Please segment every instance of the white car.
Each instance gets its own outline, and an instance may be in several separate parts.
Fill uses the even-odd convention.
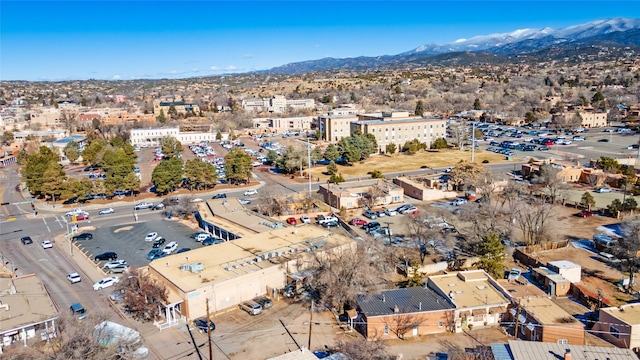
[[[78,215],[84,212],[82,209],[74,209],[65,213],[65,216],[70,217],[76,215]]]
[[[103,209],[98,212],[98,215],[102,215],[114,213],[115,212],[113,208],[105,208],[107,209]]]
[[[144,242],[149,242],[153,241],[158,237],[158,233],[156,232],[152,232],[147,234],[144,240],[146,241]]]
[[[201,198],[195,198],[189,201],[192,203],[197,203],[205,201]]]
[[[113,260],[106,263],[103,267],[103,268],[110,269],[120,265],[127,265],[127,261],[123,259],[119,259],[121,260]]]
[[[42,242],[42,247],[45,249],[52,248],[53,246],[51,241],[47,240],[46,240]]]
[[[258,194],[258,191],[255,189],[250,189],[244,192],[244,196],[250,196]]]
[[[96,291],[112,286],[119,282],[119,278],[115,276],[109,276],[93,284],[93,289]]]
[[[247,205],[251,203],[251,201],[247,199],[239,199],[239,202],[244,205]]]
[[[81,282],[81,278],[78,272],[73,272],[67,275],[67,279],[70,283],[74,284],[75,283]]]
[[[311,220],[309,216],[303,215],[300,219],[302,223],[309,224],[311,223]]]
[[[392,209],[387,209],[383,212],[388,216],[395,216],[397,215],[397,211]]]
[[[177,250],[178,244],[177,242],[173,241],[172,241],[164,247],[162,251],[166,254],[168,255],[172,253]]]
[[[596,192],[601,193],[609,193],[613,191],[610,188],[606,187],[601,187],[597,189]]]
[[[458,198],[450,203],[451,205],[458,206],[462,205],[467,203],[467,200],[463,198]]]
[[[142,202],[135,205],[134,209],[136,210],[147,209],[151,208],[155,205],[152,203],[146,202]]]

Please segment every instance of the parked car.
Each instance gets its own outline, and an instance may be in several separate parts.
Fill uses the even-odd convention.
[[[110,299],[111,300],[117,303],[122,303],[124,300],[124,294],[122,291],[116,290],[111,293],[109,297]]]
[[[114,213],[115,212],[113,208],[105,208],[107,209],[103,209],[98,212],[98,215],[102,215]]]
[[[227,195],[224,193],[219,193],[221,194],[216,194],[211,198],[214,199],[222,199],[227,198]]]
[[[211,234],[207,233],[199,233],[195,238],[195,239],[197,242],[201,242],[211,237]]]
[[[367,221],[364,220],[359,218],[355,218],[350,221],[351,226],[352,225],[357,226],[363,226],[367,224]]]
[[[128,264],[126,260],[122,259],[118,260],[113,260],[106,263],[103,266],[104,269],[109,269],[115,267],[119,265]]]
[[[47,240],[43,241],[42,240],[42,244],[41,242],[43,248],[45,249],[52,248],[53,246],[51,241]]]
[[[67,278],[68,281],[73,284],[76,283],[81,282],[81,278],[78,272],[71,272],[73,273],[69,273],[66,278]]]
[[[164,252],[168,255],[172,253],[177,250],[178,243],[174,241],[173,241],[169,243],[163,248],[163,252]]]
[[[155,248],[160,248],[166,241],[167,240],[162,237],[158,237],[153,243],[152,247]]]
[[[368,218],[372,220],[377,219],[377,214],[371,210],[366,210],[363,214],[363,216]]]
[[[149,242],[153,241],[158,237],[158,233],[156,232],[152,232],[147,234],[144,240],[147,242]]]
[[[213,245],[223,243],[224,241],[224,240],[214,237],[210,237],[201,242],[203,246],[206,246]]]
[[[259,192],[255,189],[249,189],[244,192],[244,196],[248,196],[257,195],[258,193]]]
[[[294,217],[291,217],[287,218],[286,222],[290,225],[297,225],[297,222],[295,218]]]
[[[198,238],[198,236],[202,236],[200,235],[204,234],[206,235],[207,233],[203,231],[198,231],[194,233],[190,236],[190,237],[194,239]],[[203,238],[202,240],[204,240]]]
[[[408,204],[404,204],[400,206],[395,209],[398,213],[403,214],[403,211],[409,208],[410,207],[412,206]]]
[[[596,141],[598,142],[609,142],[609,139],[603,138],[598,140]]]
[[[21,240],[22,244],[26,245],[34,243],[33,242],[33,241],[30,236],[24,236],[26,237],[22,237]]]
[[[547,146],[544,145],[537,148],[539,149],[537,150],[542,151],[547,151],[551,149]]]
[[[194,198],[190,200],[190,203],[197,203],[205,201],[201,198]]]
[[[391,209],[387,209],[384,211],[387,216],[395,216],[399,213],[395,210]]]
[[[159,203],[155,205],[150,209],[153,210],[163,210],[165,208],[165,204],[163,203]]]
[[[105,252],[95,256],[94,259],[96,261],[109,261],[116,260],[118,256],[117,255],[115,252]]]
[[[241,303],[239,306],[240,308],[248,313],[253,316],[261,314],[263,309],[261,305],[253,301],[248,301]]]
[[[119,283],[119,278],[115,276],[111,276],[104,278],[97,282],[93,285],[93,289],[96,291],[109,287],[110,287],[118,283]]]
[[[260,305],[261,305],[264,310],[271,308],[273,306],[273,302],[272,300],[268,298],[263,296],[260,296],[255,298],[252,300]]]
[[[90,233],[86,233],[86,232],[74,236],[73,235],[72,240],[76,241],[83,240],[91,240],[93,237],[94,236]]]
[[[202,333],[207,333],[210,331],[214,331],[216,327],[213,321],[209,320],[207,325],[207,321],[206,317],[200,317],[202,318],[198,318],[193,321],[194,327],[195,327]]]
[[[451,205],[458,206],[463,205],[467,203],[467,200],[463,198],[458,198],[450,203]]]
[[[591,211],[585,210],[581,210],[577,215],[577,216],[585,218],[586,217],[590,217],[594,215],[595,214]]]
[[[176,254],[177,254],[189,251],[192,249],[190,248],[182,248],[178,250],[177,249]]]
[[[149,202],[140,202],[134,206],[134,209],[137,210],[148,209],[153,208],[154,204]]]
[[[311,221],[310,217],[306,215],[304,215],[300,217],[300,221],[305,224],[309,224]]]
[[[239,202],[244,205],[247,205],[251,203],[251,201],[247,199],[239,199]]]
[[[401,214],[411,214],[415,213],[418,209],[414,206],[409,206],[408,208],[404,209],[405,210],[398,212]]]
[[[149,260],[153,260],[161,258],[167,255],[163,252],[162,249],[157,248],[153,248],[147,255],[146,258]]]
[[[117,265],[108,269],[107,272],[111,274],[118,273],[123,273],[127,271],[130,267],[127,263],[123,264]]]
[[[330,222],[325,222],[321,225],[326,228],[337,227],[339,226],[339,223],[335,221],[328,221]]]

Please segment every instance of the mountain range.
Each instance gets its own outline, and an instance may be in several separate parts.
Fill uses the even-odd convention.
[[[474,36],[468,39],[462,39],[446,44],[424,44],[412,50],[395,55],[388,55],[373,57],[337,58],[328,58],[291,63],[270,69],[268,72],[275,73],[292,74],[317,71],[344,69],[355,70],[371,68],[393,68],[432,65],[458,65],[510,63],[528,61],[545,61],[569,57],[575,59],[577,54],[588,55],[598,54],[602,48],[606,47],[609,55],[615,57],[628,50],[640,51],[640,19],[621,18],[599,20],[559,29],[550,28],[536,29],[521,29],[506,33]]]

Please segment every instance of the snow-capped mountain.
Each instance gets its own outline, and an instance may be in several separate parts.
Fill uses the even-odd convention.
[[[439,54],[447,52],[473,51],[488,50],[526,40],[548,39],[545,43],[546,46],[549,39],[555,39],[557,43],[582,39],[595,36],[614,32],[625,31],[640,28],[640,19],[616,18],[610,19],[598,20],[587,23],[560,29],[549,28],[537,29],[521,29],[508,33],[484,35],[475,36],[468,39],[460,39],[452,43],[440,45],[441,44],[425,44],[401,55],[406,55],[418,53],[427,54]]]
[[[640,19],[620,18],[612,18],[556,29],[550,27],[539,29],[522,29],[507,33],[474,36],[468,39],[462,39],[446,44],[426,44],[401,54],[370,57],[338,58],[330,58],[292,63],[273,68],[270,72],[290,74],[333,69],[366,69],[387,67],[422,66],[429,64],[454,65],[478,63],[505,63],[512,62],[514,57],[543,61],[552,58],[574,57],[578,55],[595,51],[594,47],[605,46],[611,49],[629,47],[640,53]]]

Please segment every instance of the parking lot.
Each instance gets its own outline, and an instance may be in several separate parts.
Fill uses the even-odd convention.
[[[122,225],[97,228],[89,232],[93,234],[93,239],[78,241],[78,246],[86,251],[92,257],[103,252],[112,251],[117,253],[119,259],[127,260],[130,266],[135,267],[147,266],[150,262],[146,257],[152,247],[153,242],[145,242],[144,239],[147,234],[151,232],[156,232],[161,236],[165,238],[167,243],[174,241],[178,241],[178,249],[186,247],[191,248],[200,247],[201,245],[189,237],[194,230],[176,221],[158,220],[154,220],[143,223],[134,223]]]

